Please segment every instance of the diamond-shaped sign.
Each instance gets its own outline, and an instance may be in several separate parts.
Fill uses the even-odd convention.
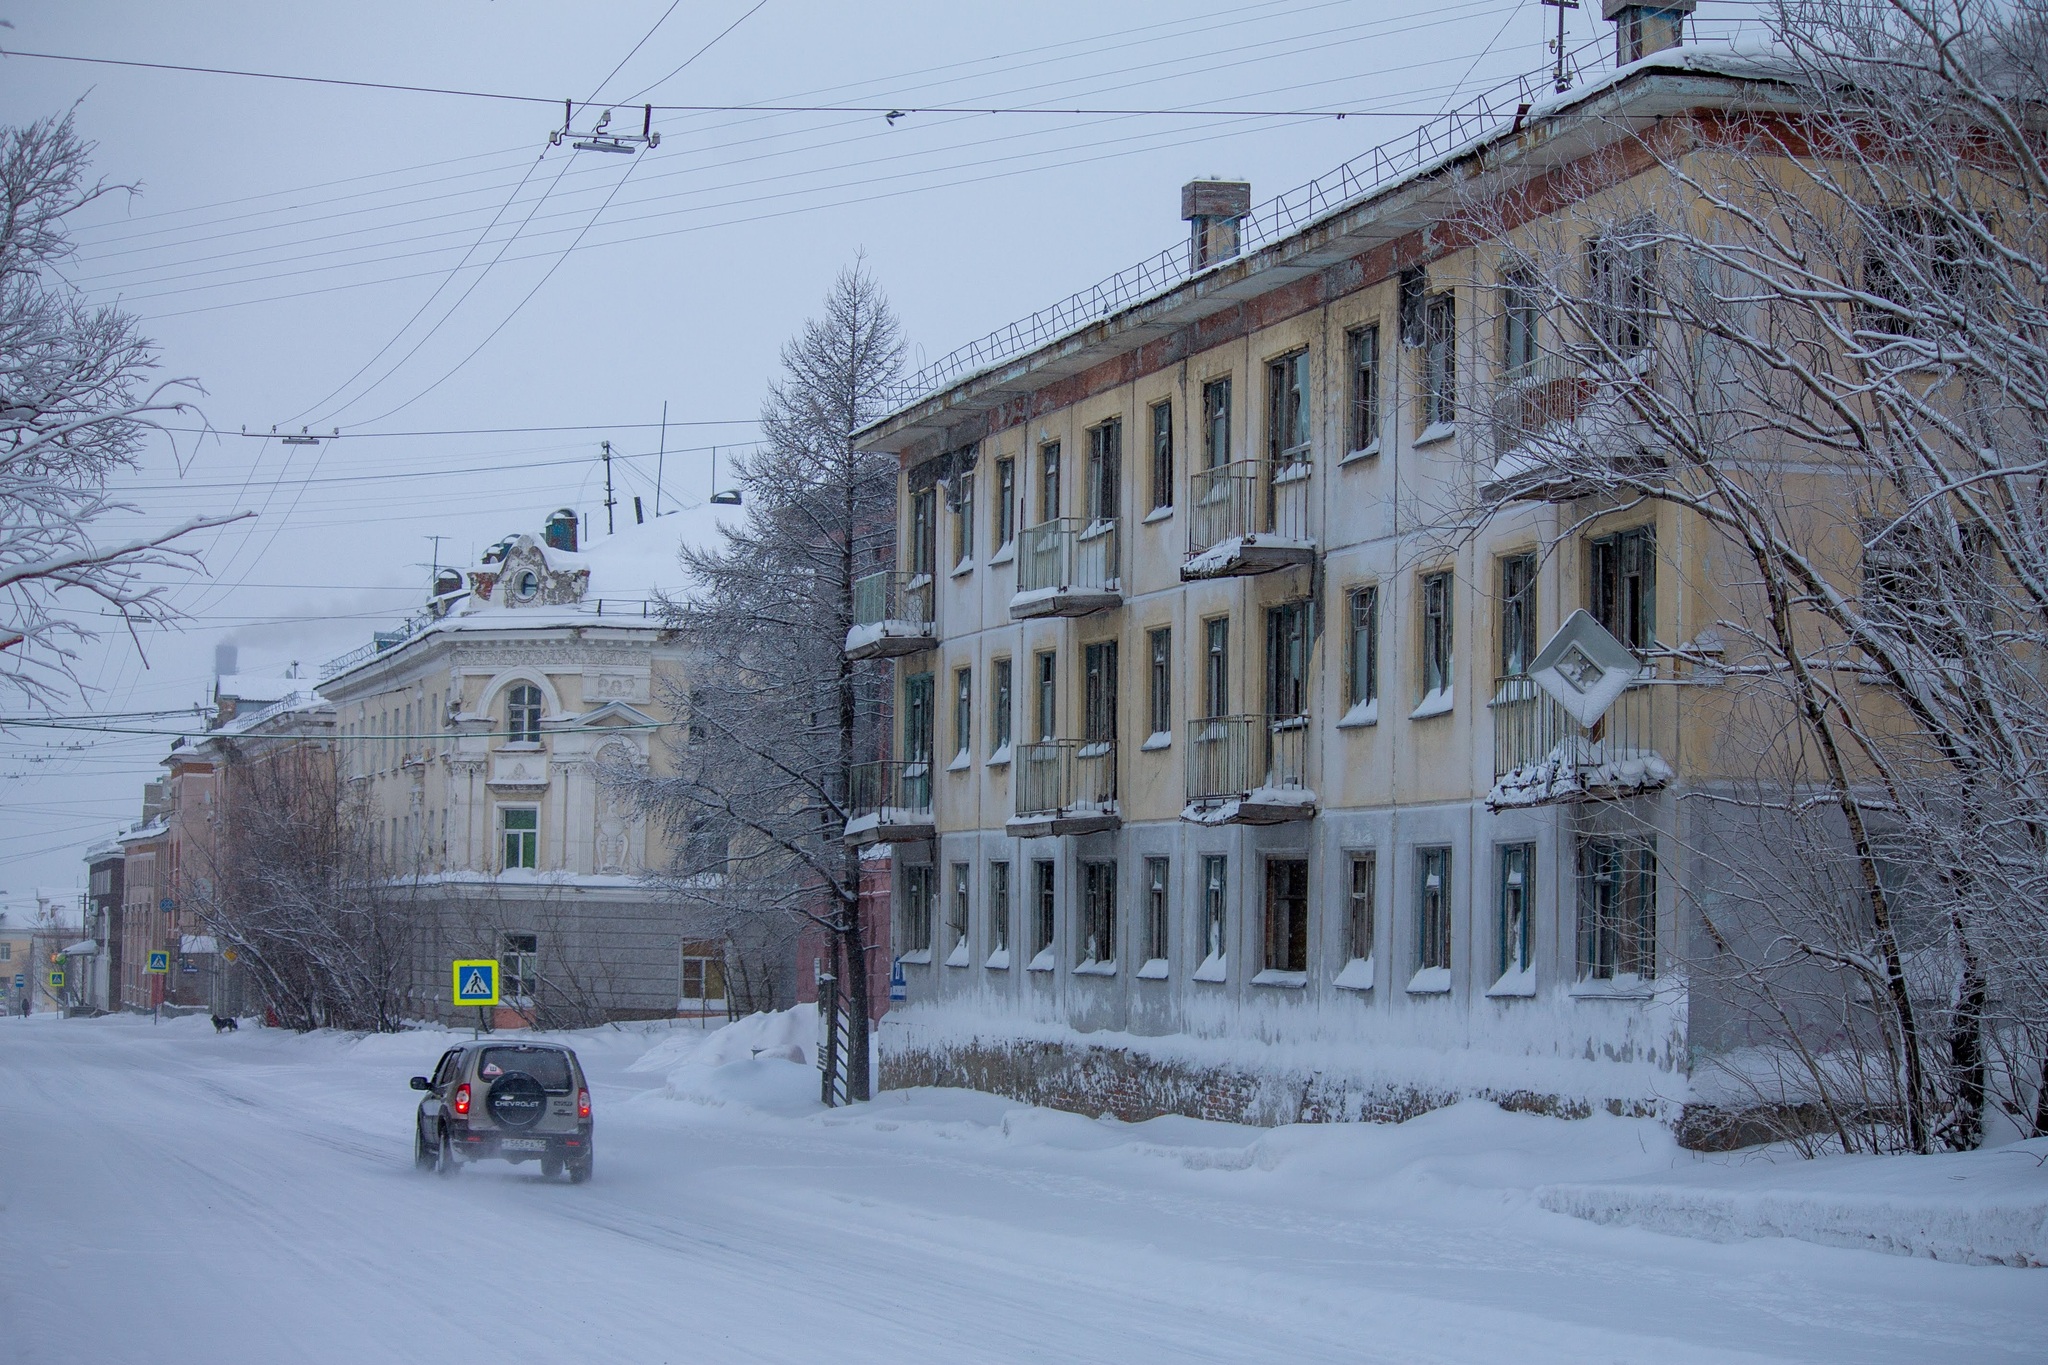
[[[1577,610],[1568,618],[1529,665],[1529,678],[1557,701],[1582,727],[1592,727],[1637,679],[1643,666],[1637,656],[1585,611]]]

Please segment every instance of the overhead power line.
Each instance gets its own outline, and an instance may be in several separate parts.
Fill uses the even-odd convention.
[[[1146,108],[933,105],[929,106],[752,103],[748,104],[666,104],[649,106],[660,113],[831,113],[879,115],[894,119],[919,114],[1205,117],[1218,116],[1291,118],[1428,117],[1432,110],[1342,109],[1280,109]],[[0,56],[400,92],[557,106],[564,102],[557,97],[433,87],[286,73],[266,72],[4,49],[0,49]]]

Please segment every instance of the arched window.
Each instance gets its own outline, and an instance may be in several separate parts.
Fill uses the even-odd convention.
[[[530,684],[518,684],[508,690],[508,729],[510,739],[515,742],[538,742],[540,738],[540,726],[542,707],[542,695],[539,688]]]

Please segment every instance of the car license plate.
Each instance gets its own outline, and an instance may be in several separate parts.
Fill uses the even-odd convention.
[[[500,1141],[500,1150],[530,1152],[545,1152],[548,1144],[544,1139],[521,1138],[508,1138]]]

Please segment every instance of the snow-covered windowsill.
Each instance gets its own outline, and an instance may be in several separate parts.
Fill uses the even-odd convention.
[[[1171,518],[1175,510],[1172,504],[1153,508],[1142,520],[1142,524],[1154,524]]]
[[[960,559],[953,567],[950,574],[954,577],[962,577],[972,573],[975,567],[975,563],[972,557]]]
[[[1405,988],[1409,994],[1448,994],[1452,988],[1451,970],[1446,967],[1426,967],[1417,971]]]
[[[953,772],[965,770],[971,766],[971,756],[966,749],[959,750],[947,766],[946,771]]]
[[[1157,731],[1150,734],[1140,747],[1142,751],[1156,751],[1170,748],[1172,741],[1172,734],[1167,731]]]
[[[1364,447],[1350,452],[1338,462],[1340,468],[1378,458],[1382,444],[1376,439]]]
[[[1015,539],[1004,542],[989,558],[987,562],[991,567],[1012,562],[1015,556]]]
[[[932,960],[932,951],[928,948],[903,953],[898,960],[904,964],[913,965],[929,965]]]
[[[1436,422],[1427,426],[1415,437],[1413,445],[1418,448],[1451,439],[1456,435],[1456,422]]]
[[[1333,982],[1334,987],[1355,991],[1364,991],[1373,989],[1375,975],[1374,960],[1370,957],[1361,959],[1355,958],[1348,961]]]
[[[1113,960],[1108,961],[1091,961],[1078,964],[1071,970],[1078,975],[1113,976],[1117,974],[1117,963]]]
[[[1307,480],[1312,474],[1312,465],[1302,453],[1281,456],[1289,462],[1277,466],[1270,480],[1276,486]]]
[[[992,767],[1009,765],[1012,757],[1011,745],[1006,741],[996,749],[988,758],[987,765]]]
[[[1605,978],[1586,978],[1575,983],[1569,993],[1573,999],[1605,999],[1627,1001],[1641,1001],[1651,999],[1654,993],[1654,983],[1632,974]]]
[[[1494,998],[1533,998],[1536,993],[1536,984],[1533,966],[1508,969],[1486,992],[1486,996]]]
[[[1011,964],[1010,959],[1010,953],[1006,946],[993,951],[983,966],[988,970],[1008,970]]]
[[[1034,956],[1027,966],[1026,970],[1034,972],[1050,972],[1054,970],[1054,953],[1050,944]]]
[[[1251,984],[1258,986],[1266,986],[1296,989],[1305,988],[1308,974],[1304,971],[1290,971],[1268,968],[1256,973],[1251,979]]]
[[[1446,714],[1453,710],[1454,702],[1454,688],[1449,686],[1427,693],[1410,714],[1410,719],[1420,719]]]
[[[1337,723],[1337,728],[1356,728],[1376,725],[1378,718],[1378,703],[1376,697],[1358,703],[1351,707]]]
[[[1227,978],[1227,955],[1213,952],[1198,966],[1193,975],[1193,980],[1205,982],[1224,982]]]
[[[948,967],[964,968],[970,965],[970,955],[967,941],[964,937],[959,940],[945,962]]]
[[[1170,974],[1168,960],[1164,958],[1154,958],[1146,961],[1141,965],[1135,974],[1138,979],[1149,980],[1166,980]]]

